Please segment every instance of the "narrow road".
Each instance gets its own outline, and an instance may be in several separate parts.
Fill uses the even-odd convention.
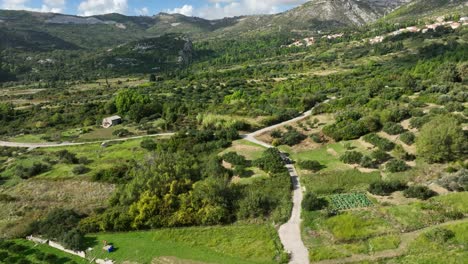
[[[290,219],[279,228],[279,237],[286,251],[291,254],[290,264],[309,264],[309,256],[308,251],[302,240],[301,233],[301,214],[303,195],[302,188],[300,184],[299,177],[293,164],[287,164],[286,167],[291,177],[293,188],[293,207]],[[304,113],[300,116],[284,122],[265,128],[243,136],[244,139],[267,148],[273,148],[273,146],[257,139],[256,137],[268,131],[270,131],[288,124],[299,121],[311,115],[312,114],[312,110]]]
[[[162,133],[158,134],[155,134],[142,136],[138,136],[123,138],[107,140],[96,141],[88,142],[65,142],[55,143],[51,142],[41,143],[22,143],[14,142],[0,141],[0,146],[5,147],[13,147],[28,148],[32,149],[37,148],[49,148],[54,147],[75,146],[104,143],[107,142],[116,142],[125,141],[150,137],[156,137],[173,136],[175,133]]]

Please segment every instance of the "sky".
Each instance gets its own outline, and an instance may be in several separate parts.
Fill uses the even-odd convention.
[[[128,15],[153,15],[161,12],[174,13],[178,13],[189,16],[196,16],[208,19],[215,19],[235,16],[257,14],[271,14],[280,12],[291,8],[307,1],[308,0],[0,0],[0,9],[23,10],[46,12],[63,13],[84,16],[88,16],[109,13],[118,13]]]

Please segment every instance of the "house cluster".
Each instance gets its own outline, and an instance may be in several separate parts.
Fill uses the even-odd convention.
[[[317,42],[316,41],[314,37],[310,37],[298,40],[297,40],[291,44],[284,47],[308,47],[313,45]],[[326,39],[330,40],[340,38],[344,36],[344,32],[339,34],[325,35],[320,38],[325,39]]]
[[[429,24],[422,27],[412,26],[396,30],[387,34],[383,36],[377,36],[368,40],[370,44],[375,44],[383,42],[386,37],[392,36],[396,36],[407,32],[412,33],[416,33],[420,32],[424,34],[431,30],[435,30],[440,27],[449,27],[453,29],[457,29],[463,26],[468,25],[468,17],[463,17],[458,21],[445,21],[445,17],[439,17],[435,23]]]

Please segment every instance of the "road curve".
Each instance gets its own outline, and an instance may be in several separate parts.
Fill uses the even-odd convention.
[[[3,141],[0,141],[0,146],[5,147],[11,147],[30,148],[34,149],[35,148],[48,148],[55,147],[76,146],[94,144],[109,142],[114,142],[125,141],[150,137],[154,137],[173,136],[175,133],[161,133],[159,134],[155,134],[142,136],[138,136],[123,138],[107,140],[87,142],[65,142],[55,143],[51,142],[41,143],[23,143]]]

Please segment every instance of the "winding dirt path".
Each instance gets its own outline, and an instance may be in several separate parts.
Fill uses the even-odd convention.
[[[371,255],[365,254],[357,254],[349,257],[337,259],[324,260],[312,263],[319,264],[333,264],[352,263],[356,262],[369,261],[373,262],[381,259],[392,258],[398,257],[404,255],[407,251],[410,243],[413,241],[423,233],[432,229],[445,226],[456,224],[464,223],[468,222],[468,218],[463,218],[465,219],[451,221],[421,229],[415,231],[402,234],[401,238],[401,242],[398,248],[394,249],[386,250],[377,252]]]
[[[293,187],[293,206],[291,216],[287,223],[283,224],[279,229],[279,237],[286,251],[291,254],[290,264],[306,264],[310,263],[308,250],[304,245],[301,234],[301,215],[303,195],[303,191],[300,183],[298,174],[293,164],[287,164],[286,167],[290,174]],[[312,115],[312,110],[310,110],[297,117],[281,123],[268,127],[259,130],[243,136],[244,139],[267,148],[273,148],[273,146],[257,139],[256,137],[264,133],[294,122],[302,120]],[[323,102],[326,103],[331,100],[327,100]]]

